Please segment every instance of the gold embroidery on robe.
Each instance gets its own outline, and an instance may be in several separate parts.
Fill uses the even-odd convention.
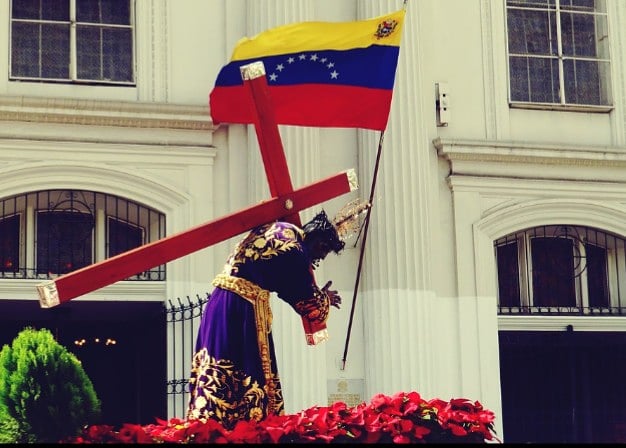
[[[255,420],[259,421],[267,417],[264,408],[263,401],[268,399],[267,389],[259,387],[259,383],[244,372],[235,369],[233,363],[228,360],[217,360],[208,354],[205,348],[195,354],[192,365],[190,383],[193,389],[187,414],[187,418],[205,420],[209,418],[217,420],[227,429],[232,429],[238,420]],[[284,414],[284,405],[281,388],[275,387],[273,391],[274,399],[274,413],[280,415]],[[274,376],[272,383],[278,385],[278,379]]]
[[[277,255],[277,254],[299,249],[299,240],[302,241],[304,235],[301,229],[295,228],[280,228],[268,223],[261,233],[252,232],[245,238],[239,242],[227,261],[225,266],[223,272],[227,274],[238,273],[238,266],[250,260],[268,259]],[[299,238],[297,237],[296,232],[298,232]]]
[[[271,332],[272,314],[269,301],[270,296],[270,292],[261,288],[257,285],[245,279],[224,274],[220,274],[213,280],[213,285],[228,290],[237,294],[251,303],[254,311],[258,345],[262,368],[265,378],[265,384],[264,389],[267,394],[268,400],[268,413],[277,413],[282,406],[282,401],[276,398],[276,386],[275,381],[276,375],[271,371],[272,363],[269,345],[269,333]]]

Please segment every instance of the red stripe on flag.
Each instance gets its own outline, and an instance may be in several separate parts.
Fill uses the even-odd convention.
[[[376,89],[348,86],[336,86],[320,84],[299,84],[301,85],[268,87],[275,110],[277,124],[319,127],[332,127],[361,128],[384,131],[387,124],[393,91],[389,89]],[[210,94],[210,103],[211,115],[214,123],[241,123],[248,124],[253,122],[252,107],[249,96],[242,86],[221,87],[217,85]]]

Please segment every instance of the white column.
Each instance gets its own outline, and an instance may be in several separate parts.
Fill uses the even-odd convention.
[[[272,300],[273,322],[273,335],[276,349],[278,368],[281,379],[286,413],[294,413],[313,406],[326,404],[326,363],[325,344],[307,347],[300,317],[289,305],[274,296]],[[280,126],[279,128],[294,188],[310,183],[320,178],[320,143],[319,130],[315,128],[292,127]],[[310,0],[253,0],[247,2],[248,34],[249,38],[267,29],[285,24],[311,20],[314,2]],[[254,127],[249,125],[249,190],[251,194],[251,203],[256,203],[269,197],[269,191]],[[301,218],[304,223],[313,216],[315,210],[301,212]]]
[[[422,48],[427,45],[419,31],[436,7],[430,2],[408,2],[390,118],[385,135],[369,234],[363,286],[364,352],[366,371],[366,395],[416,390],[426,399],[462,397],[479,401],[495,411],[499,410],[499,375],[497,339],[497,320],[494,297],[477,297],[475,287],[463,280],[473,277],[473,246],[459,247],[450,241],[454,236],[469,233],[480,215],[474,210],[465,210],[468,200],[450,200],[448,186],[444,185],[432,139],[436,132],[434,128],[434,81],[423,79]],[[360,173],[364,177],[373,170],[378,134],[362,131],[360,135]],[[358,0],[360,18],[379,16],[396,10],[399,6],[397,1]],[[443,207],[452,207],[455,211],[449,228],[440,228],[448,211]],[[435,291],[450,291],[445,298]]]
[[[434,355],[446,338],[433,323],[435,316],[440,317],[446,305],[434,296],[431,283],[433,226],[438,214],[434,188],[438,184],[432,175],[437,172],[436,155],[424,136],[428,135],[424,123],[424,113],[421,109],[422,86],[419,58],[419,42],[417,35],[420,2],[409,2],[404,26],[389,123],[385,132],[370,222],[361,300],[363,311],[365,334],[366,396],[370,397],[377,393],[391,394],[396,392],[414,390],[429,399],[435,388],[433,381]],[[379,132],[361,131],[359,135],[360,171],[363,185],[370,185],[380,136]],[[361,0],[357,3],[359,18],[363,19],[391,13],[402,7],[401,2]],[[437,378],[439,384],[444,378]]]

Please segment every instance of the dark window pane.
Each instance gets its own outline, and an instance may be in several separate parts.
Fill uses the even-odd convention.
[[[555,0],[507,0],[507,6],[530,7],[544,7],[542,8],[553,7],[555,4]]]
[[[66,211],[61,212],[39,212],[37,216],[37,273],[42,274],[62,274],[76,270],[92,263],[93,231],[93,217],[89,214]]]
[[[510,57],[511,97],[512,101],[555,103],[559,102],[558,64],[555,59],[520,57]]]
[[[77,75],[79,79],[89,79],[96,80],[101,78],[101,64],[102,48],[101,29],[97,27],[77,27]]]
[[[47,24],[43,26],[44,38],[41,43],[42,47],[41,63],[42,65],[41,76],[45,78],[56,78],[65,79],[69,78],[69,66],[70,62],[69,49],[69,38],[70,40],[69,26],[65,25],[51,25]]]
[[[522,101],[526,102],[530,101],[530,87],[528,82],[529,78],[529,70],[527,57],[516,57],[510,56],[509,61],[510,80],[511,88],[511,101]]]
[[[103,32],[103,78],[107,80],[118,81],[133,81],[132,67],[133,53],[131,33],[131,29],[105,29]]]
[[[20,217],[19,215],[15,215],[0,220],[0,272],[16,272],[20,269],[19,248],[19,239]]]
[[[108,258],[140,246],[144,244],[144,233],[142,228],[112,218],[108,218],[108,245],[109,243]]]
[[[589,306],[594,307],[608,307],[609,303],[607,267],[607,254],[605,248],[589,244],[585,244],[586,256],[586,265],[588,288],[589,302]]]
[[[555,14],[547,11],[524,10],[510,9],[507,16],[508,26],[509,52],[512,53],[542,55],[553,55],[557,54],[556,28]]]
[[[533,301],[535,306],[553,306],[572,307],[576,305],[574,278],[573,240],[568,238],[532,238],[531,243],[533,294]]]
[[[70,17],[69,14],[69,0],[42,0],[42,19],[45,20],[68,21]]]
[[[77,2],[77,21],[86,23],[107,24],[130,25],[130,0],[82,0]]]
[[[519,269],[518,260],[518,245],[516,241],[508,244],[497,246],[496,252],[498,273],[498,292],[499,306],[504,307],[520,307],[520,301]]]
[[[536,102],[557,103],[560,101],[559,90],[559,81],[558,61],[555,59],[534,58],[530,60],[530,75],[531,101]]]
[[[18,77],[33,77],[60,78],[64,79],[69,77],[69,26],[65,25],[39,24],[29,23],[13,23],[12,30],[12,50],[11,75]]]
[[[569,60],[565,60],[563,64],[564,72],[564,82],[567,102],[574,104],[587,104],[594,105],[607,104],[606,94],[603,90],[599,69],[603,65],[593,61]]]
[[[41,19],[41,0],[12,0],[12,18],[17,19]]]
[[[591,12],[596,10],[596,0],[561,0],[560,7],[561,5],[561,9],[566,10],[582,11]]]
[[[11,75],[25,77],[40,77],[39,49],[39,44],[41,36],[41,24],[23,23],[14,22],[12,25],[11,59]]]
[[[587,14],[575,14],[561,13],[562,47],[564,56],[572,56],[597,57],[595,21],[595,16]]]
[[[93,27],[78,27],[77,31],[78,39],[77,51],[78,59],[78,79],[98,79],[114,81],[132,81],[133,77],[132,68],[132,62],[133,58],[132,49],[131,30],[125,29]]]
[[[69,0],[12,0],[12,18],[17,19],[44,20],[48,20],[69,21]]]

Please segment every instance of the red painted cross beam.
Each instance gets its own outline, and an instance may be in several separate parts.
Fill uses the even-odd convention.
[[[272,199],[231,214],[123,253],[39,284],[37,288],[42,309],[53,307],[95,290],[132,276],[138,273],[184,256],[230,238],[265,223],[280,219],[301,225],[299,211],[355,190],[358,186],[354,170],[345,171],[294,190],[291,181],[288,168],[273,109],[262,62],[255,62],[241,68],[243,81],[249,92],[254,113],[254,123]],[[303,319],[307,343],[313,345],[319,342],[315,332],[326,328],[312,328],[310,323]]]

